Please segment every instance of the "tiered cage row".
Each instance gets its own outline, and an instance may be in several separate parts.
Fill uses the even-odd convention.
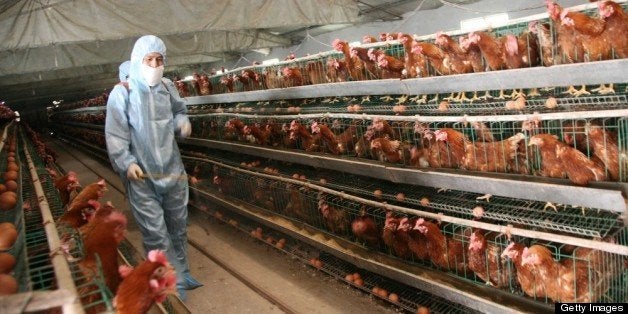
[[[289,234],[283,233],[275,230],[260,226],[260,223],[241,215],[221,206],[206,206],[213,201],[207,194],[213,191],[204,189],[200,186],[193,186],[189,205],[208,215],[208,219],[214,219],[220,223],[227,224],[246,235],[256,238],[261,242],[287,255],[292,259],[308,264],[316,270],[321,271],[366,293],[371,293],[376,297],[392,303],[407,311],[414,312],[418,309],[427,310],[433,313],[476,313],[472,309],[452,302],[436,295],[419,290],[413,287],[360,268],[320,249],[306,244],[305,242],[292,239]]]
[[[82,255],[82,249],[79,237],[74,230],[54,228],[53,220],[62,215],[64,211],[52,178],[38,149],[32,145],[31,139],[21,132],[21,125],[12,125],[12,131],[17,138],[17,154],[20,166],[16,207],[8,211],[3,211],[2,221],[6,221],[11,216],[20,234],[9,252],[15,256],[18,262],[12,272],[20,284],[16,294],[2,296],[6,311],[22,312],[47,311],[53,310],[76,313],[112,310],[112,296],[106,287],[101,274],[95,274],[87,278],[79,265]],[[72,237],[74,244],[64,249],[63,243]],[[61,240],[60,235],[69,237]]]
[[[297,58],[292,54],[286,60],[267,65],[252,65],[229,70],[224,70],[219,74],[211,73],[195,74],[191,81],[176,80],[180,93],[186,97],[265,90],[303,86],[355,81],[443,76],[465,73],[476,73],[488,70],[497,71],[516,68],[551,66],[574,62],[597,61],[621,58],[611,44],[609,54],[589,55],[576,45],[571,50],[565,47],[558,49],[552,43],[558,43],[557,26],[562,21],[549,18],[547,13],[513,21],[505,26],[473,33],[451,32],[447,36],[456,46],[465,47],[463,42],[470,40],[472,34],[485,33],[498,38],[508,35],[512,35],[519,39],[519,45],[525,46],[525,51],[521,52],[529,61],[514,65],[507,62],[495,65],[486,58],[479,58],[473,69],[457,70],[452,66],[443,66],[429,57],[430,53],[423,52],[426,64],[416,73],[402,72],[405,57],[411,52],[416,53],[412,45],[412,41],[429,45],[435,44],[444,50],[452,44],[444,44],[440,34],[409,37],[405,43],[399,33],[385,34],[379,38],[365,36],[363,44],[350,47],[346,42],[333,42],[334,50]],[[596,5],[582,5],[568,10],[582,12],[597,19],[598,11]],[[380,54],[396,59],[382,65]],[[624,9],[628,6],[622,1],[618,1]],[[401,68],[395,67],[393,62],[399,62]],[[470,48],[462,49],[473,50],[473,43]],[[429,50],[426,45],[422,51]]]
[[[74,301],[73,308],[68,309],[64,306],[61,310],[65,312],[78,313],[97,313],[114,311],[114,295],[108,286],[109,279],[103,274],[104,263],[99,252],[94,252],[92,257],[86,257],[88,248],[82,244],[86,237],[85,231],[74,228],[65,216],[67,207],[62,205],[62,197],[54,182],[62,174],[67,174],[72,170],[63,169],[56,164],[57,153],[44,144],[40,135],[26,124],[22,126],[29,139],[25,137],[24,145],[30,150],[33,167],[38,179],[29,178],[29,182],[41,182],[42,193],[24,193],[24,199],[30,199],[24,209],[28,214],[33,209],[37,210],[39,206],[32,204],[46,200],[47,215],[33,215],[31,224],[33,232],[33,238],[42,254],[38,259],[26,261],[25,265],[43,266],[45,273],[36,278],[55,278],[67,273],[66,284],[72,283],[75,287],[73,292],[66,288],[62,289],[57,288],[62,283],[53,283],[52,287],[55,293],[59,293],[58,297],[64,297],[53,304],[59,304],[63,301]],[[140,265],[145,258],[127,240],[122,240],[116,250],[115,258],[121,266]],[[79,147],[84,147],[94,156],[106,159],[106,151],[103,139],[101,148],[93,136],[103,138],[103,134],[95,132],[91,134],[78,132],[76,138],[70,138]],[[169,296],[161,303],[152,305],[150,312],[169,313],[190,312],[177,297]],[[53,261],[53,270],[48,264],[58,256],[69,266],[67,271],[60,271]],[[56,222],[53,230],[41,230],[42,225],[46,228],[53,225],[52,221]],[[51,237],[59,239],[52,244],[44,245]],[[46,303],[42,305],[46,309],[54,307]],[[83,187],[79,186],[77,191],[79,195]],[[105,257],[111,264],[111,255]],[[83,141],[78,138],[87,136]],[[102,254],[109,254],[105,249]],[[55,249],[48,249],[49,245]],[[39,301],[33,303],[43,304]],[[43,193],[44,197],[38,196]]]
[[[2,240],[0,252],[2,258],[0,262],[3,276],[11,276],[12,280],[7,277],[3,278],[5,287],[10,285],[7,280],[13,282],[16,290],[28,288],[30,284],[26,275],[28,271],[26,263],[27,253],[25,244],[24,213],[16,208],[21,208],[22,202],[20,198],[14,197],[21,193],[22,179],[19,175],[20,171],[19,167],[14,166],[21,164],[20,159],[20,155],[16,153],[15,130],[15,126],[2,120],[0,138],[0,201],[2,209],[0,212],[0,223],[2,223],[2,227],[0,232]],[[12,171],[16,171],[9,174]]]
[[[623,264],[626,256],[614,253],[618,244],[625,251],[627,230],[616,213],[563,206],[556,211],[544,209],[544,203],[495,197],[488,202],[476,198],[480,195],[461,191],[439,192],[435,189],[391,184],[390,182],[329,171],[321,171],[272,161],[260,162],[249,157],[230,154],[206,154],[205,158],[187,157],[188,172],[195,175],[193,189],[239,201],[262,210],[267,214],[306,224],[322,232],[337,236],[367,248],[402,260],[406,263],[430,268],[482,286],[489,280],[482,269],[471,263],[480,259],[482,265],[492,265],[503,278],[498,282],[492,276],[490,281],[499,289],[518,295],[524,295],[517,274],[518,267],[505,257],[493,261],[495,252],[500,256],[512,241],[530,246],[537,244],[550,250],[554,259],[565,265],[575,261],[578,266],[573,272],[574,278],[584,278],[576,284],[582,285],[572,298],[561,301],[623,302],[628,295],[625,289],[626,271]],[[459,267],[448,267],[426,253],[419,255],[390,243],[384,239],[391,219],[386,215],[392,212],[397,220],[407,216],[411,222],[417,217],[428,219],[422,212],[442,220],[440,231],[451,242],[456,241],[465,249],[455,255],[455,264],[466,265]],[[487,240],[488,249],[479,255],[468,247],[473,233],[479,231],[472,224],[478,206],[482,207],[482,221],[495,225],[514,226],[518,231],[507,232],[488,230],[481,232]],[[355,229],[355,223],[371,218],[379,231],[377,240],[361,236]],[[605,243],[587,242],[590,248],[571,245],[584,239],[604,239]],[[544,303],[561,300],[527,294],[538,301]],[[558,234],[571,238],[569,244],[553,241]],[[529,237],[528,231],[544,233],[538,238]],[[598,249],[606,243],[612,244],[609,248]],[[453,250],[456,246],[449,246],[444,251]],[[562,282],[574,286],[576,282]],[[546,278],[553,281],[559,278]]]
[[[188,98],[189,116],[193,126],[192,137],[180,141],[195,193],[237,211],[258,210],[271,217],[280,217],[376,255],[367,257],[348,253],[336,246],[325,248],[382,273],[480,311],[508,310],[500,306],[505,296],[520,312],[547,308],[558,301],[627,302],[625,259],[628,253],[625,192],[628,175],[626,116],[627,112],[626,59],[542,66],[459,75],[436,72],[433,64],[428,66],[430,77],[407,79],[375,79],[368,71],[352,75],[333,71],[334,60],[345,57],[339,50],[273,64],[243,68],[208,78],[214,95]],[[402,220],[417,229],[434,222],[448,245],[440,251],[451,258],[444,262],[435,256],[405,251],[383,236],[387,225],[394,237]],[[103,131],[102,118],[105,107],[52,114],[57,130],[67,126]],[[549,34],[556,40],[555,24],[545,15],[537,15],[491,31],[498,35],[523,33],[532,21],[549,26]],[[536,270],[525,269],[517,256],[526,255],[527,268],[535,257],[556,266],[557,272],[545,278]],[[368,216],[379,229],[375,240],[353,230],[353,223]],[[399,41],[368,44],[365,48],[382,47],[389,54],[403,60],[405,52]],[[564,54],[552,48],[541,52],[540,62],[548,56],[564,61]],[[595,169],[584,180],[574,173],[572,167]],[[540,139],[555,141],[560,150],[542,149]],[[486,250],[474,251],[480,237],[487,239]],[[261,77],[256,86],[237,77]],[[578,162],[550,151],[569,152]],[[434,42],[434,35],[414,39]],[[324,246],[330,243],[319,237],[313,240]],[[525,245],[533,254],[520,252]]]
[[[600,154],[595,145],[612,145],[613,150],[623,150],[628,143],[623,133],[626,129],[626,118],[617,116],[628,111],[623,110],[578,114],[542,114],[491,116],[443,116],[433,117],[397,115],[315,113],[299,115],[276,115],[221,113],[194,115],[191,119],[195,138],[222,141],[234,141],[277,149],[288,149],[341,156],[374,159],[402,166],[421,168],[455,168],[463,170],[525,174],[541,176],[542,165],[537,157],[539,149],[527,146],[531,137],[541,134],[551,134],[588,155]],[[452,156],[455,152],[453,147],[445,147],[439,155],[436,151],[432,157],[420,155],[422,150],[433,152],[440,141],[434,139],[440,132],[451,131],[466,139],[460,156]],[[619,165],[606,165],[604,170],[610,181],[626,182],[626,156],[619,156]],[[399,156],[381,156],[372,140],[384,137],[400,147],[390,151],[399,152]],[[489,152],[500,159],[495,166],[487,159]],[[518,140],[520,148],[516,147],[509,151],[508,140]],[[416,158],[426,159],[427,164],[419,162]],[[598,103],[589,103],[588,106],[598,106]]]
[[[191,114],[193,136],[187,143],[326,168],[389,178],[396,183],[410,183],[534,200],[542,200],[616,211],[624,211],[623,198],[618,191],[628,178],[626,174],[628,163],[625,152],[628,142],[626,138],[626,92],[612,95],[594,96],[585,98],[539,98],[538,102],[543,103],[551,99],[570,107],[574,111],[532,112],[523,107],[520,111],[488,114],[491,108],[481,108],[478,115],[453,115],[449,112],[424,114],[423,104],[395,104],[396,99],[409,99],[407,95],[391,96],[363,96],[372,100],[362,108],[393,108],[393,112],[335,113],[325,112],[330,108],[314,99],[304,106],[291,108],[307,108],[310,112],[277,114],[271,106],[265,112],[249,113],[241,103],[220,104],[220,112]],[[582,165],[593,165],[597,174],[584,180],[569,171],[554,171],[556,167],[567,167],[570,162],[566,157],[563,165],[552,164],[550,159],[542,157],[550,150],[539,145],[538,140],[549,137],[555,139],[555,145],[580,158]],[[403,106],[419,113],[394,112],[395,106]],[[498,186],[495,178],[507,179],[510,186]],[[529,181],[539,182],[528,191]],[[606,193],[605,197],[595,198],[598,193]],[[194,110],[212,110],[198,106]],[[380,98],[379,106],[374,102],[374,98]],[[387,103],[381,99],[394,98]],[[472,110],[476,103],[466,106]],[[477,184],[482,182],[488,183],[481,187]]]

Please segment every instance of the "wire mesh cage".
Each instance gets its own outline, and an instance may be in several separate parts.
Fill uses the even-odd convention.
[[[40,206],[42,198],[38,197],[32,184],[20,184],[25,206],[20,207],[23,211],[24,248],[25,261],[16,266],[23,268],[24,275],[20,287],[20,292],[35,291],[51,291],[59,288],[57,274],[51,260],[57,255],[63,255],[68,262],[72,278],[76,285],[78,294],[85,310],[97,312],[112,309],[111,301],[112,297],[104,283],[101,266],[98,261],[95,272],[87,272],[85,268],[80,265],[84,259],[84,253],[81,236],[77,230],[62,224],[56,226],[62,245],[51,252],[47,234],[43,227],[51,221],[44,221]],[[58,219],[64,212],[58,192],[54,186],[53,179],[46,168],[44,161],[36,154],[31,154],[30,159],[37,174],[44,193],[45,200],[53,217]],[[23,171],[22,176],[22,183],[33,182],[30,171]],[[32,143],[24,137],[24,141],[19,142],[28,147],[29,152],[36,152]]]
[[[194,160],[194,168],[202,168],[214,178],[211,184],[200,184],[193,186],[201,190],[206,188],[281,216],[307,224],[323,232],[335,235],[407,262],[447,272],[454,276],[480,284],[490,282],[498,288],[532,297],[541,302],[556,302],[562,300],[589,300],[593,302],[623,302],[626,294],[624,283],[625,271],[623,267],[625,256],[595,249],[539,241],[470,227],[454,223],[440,223],[403,212],[387,209],[387,204],[469,219],[478,219],[477,206],[482,207],[482,221],[503,224],[511,224],[527,229],[586,237],[624,245],[626,228],[616,214],[594,212],[584,216],[579,208],[562,208],[558,211],[546,210],[542,203],[503,198],[492,199],[490,203],[480,202],[476,194],[457,191],[441,193],[415,186],[401,186],[381,181],[338,173],[310,170],[300,167],[282,166],[281,175],[265,163],[246,162],[234,156],[215,157],[222,162],[249,170],[242,171],[217,164],[202,166],[202,161]],[[521,243],[521,255],[525,246],[531,248],[535,242],[550,252],[551,262],[566,276],[558,276],[563,282],[540,291],[533,285],[540,285],[542,280],[532,273],[533,278],[519,277],[521,260],[504,258],[512,242]],[[347,198],[349,194],[384,203],[379,206]],[[250,170],[296,180],[304,184],[254,174]],[[313,187],[312,183],[343,193],[331,195]],[[529,278],[533,286],[526,282]]]
[[[4,196],[11,194],[15,195],[15,200],[13,208],[4,208],[0,211],[0,223],[2,223],[2,228],[3,246],[11,245],[0,250],[4,254],[8,254],[16,259],[12,269],[3,269],[4,273],[11,273],[17,284],[17,291],[25,291],[29,288],[28,271],[28,266],[25,262],[27,257],[26,238],[26,232],[24,226],[24,215],[22,209],[24,202],[22,196],[23,191],[22,184],[23,180],[22,176],[26,168],[19,167],[14,178],[8,175],[13,166],[9,170],[9,164],[15,163],[21,166],[21,145],[16,141],[15,151],[12,152],[13,161],[9,163],[9,153],[11,150],[11,141],[16,140],[17,128],[13,127],[8,131],[8,139],[0,152],[0,169],[2,169],[3,177],[0,181],[2,184],[2,192],[0,192]],[[10,198],[3,197],[2,202],[9,202],[2,204],[5,207],[10,204]],[[8,267],[7,256],[3,256],[4,263],[3,267]]]
[[[412,115],[431,116],[445,116],[456,114],[473,116],[480,115],[509,115],[525,113],[549,113],[622,109],[626,109],[626,97],[625,93],[626,83],[581,86],[578,90],[573,87],[551,87],[519,89],[476,91],[468,90],[451,93],[410,95],[377,95],[334,97],[246,102],[190,105],[189,115],[198,115],[216,113],[234,113],[263,115],[300,114],[324,114],[331,113],[395,115],[406,116]],[[609,88],[617,92],[605,91],[599,88]]]
[[[300,58],[294,58],[290,57],[283,61],[274,64],[246,66],[209,77],[210,84],[213,86],[211,94],[229,93],[292,87],[310,85],[383,78],[401,78],[401,68],[397,74],[382,74],[382,70],[377,67],[378,55],[384,54],[396,62],[403,63],[404,55],[404,47],[397,42],[388,42],[378,43],[364,47],[349,47],[348,43],[343,42],[346,47],[346,51],[334,50]],[[207,94],[195,93],[195,95],[205,95]],[[186,83],[188,91],[190,83]]]
[[[390,301],[395,299],[392,294],[396,295],[398,300],[396,304],[408,311],[413,312],[421,307],[423,311],[427,310],[434,313],[474,313],[475,311],[464,306],[453,306],[451,302],[443,298],[422,291],[418,291],[401,283],[392,281],[372,272],[359,269],[325,252],[321,252],[318,257],[322,264],[321,270],[331,274],[339,278],[346,278],[346,274],[356,275],[356,272],[364,283],[358,287],[363,290],[372,293],[376,296]]]
[[[49,121],[64,123],[71,122],[88,124],[97,125],[105,125],[105,116],[106,112],[103,106],[102,109],[94,110],[87,110],[87,112],[81,111],[65,112],[61,112],[49,115]]]
[[[602,238],[613,234],[623,226],[617,213],[564,205],[487,195],[453,190],[441,191],[431,188],[405,184],[397,184],[386,181],[339,172],[275,162],[271,160],[265,161],[236,154],[209,152],[202,157],[221,162],[232,166],[286,178],[293,178],[314,184],[319,184],[330,188],[373,200],[384,201],[390,204],[445,214],[464,219],[475,219],[474,210],[478,207],[482,208],[484,220],[499,224],[512,224],[536,230],[582,237]],[[294,184],[275,182],[267,178],[261,178],[216,166],[203,165],[199,160],[188,166],[188,171],[201,186],[220,190],[221,179],[225,177],[227,181],[224,189],[230,197],[237,194],[245,200],[253,200],[255,195],[261,196],[254,202],[257,206],[270,209],[279,214],[291,216],[284,210],[290,202],[290,197],[316,200],[315,212],[320,212],[321,200],[335,208],[339,208],[349,213],[348,221],[353,221],[364,210],[371,212],[378,221],[383,223],[385,216],[384,211],[338,199],[334,196],[321,195]],[[234,180],[244,181],[240,186],[251,187],[233,193]],[[328,230],[323,219],[314,226]],[[183,151],[188,152],[184,146]]]
[[[456,32],[450,36],[439,33],[433,35],[417,37],[423,48],[420,53],[415,51],[411,42],[404,50],[403,38],[393,33],[379,41],[350,48],[347,43],[337,39],[333,44],[335,50],[299,58],[290,57],[285,61],[271,65],[248,66],[210,77],[211,85],[220,87],[214,89],[214,94],[280,88],[315,84],[362,80],[435,76],[520,68],[623,58],[623,52],[618,53],[615,43],[597,40],[601,35],[587,37],[587,40],[572,40],[572,27],[567,22],[563,23],[561,19],[575,19],[572,15],[581,14],[576,19],[583,16],[590,18],[587,26],[604,23],[604,19],[599,17],[598,9],[593,6],[564,9],[554,5],[547,8],[551,18],[536,16],[512,21],[507,25],[467,34]],[[398,63],[399,70],[390,71],[392,63]],[[503,56],[497,56],[494,51],[500,51]],[[563,11],[571,11],[561,17]],[[416,75],[416,71],[427,72]],[[622,2],[621,7],[626,8],[626,4]],[[597,29],[591,33],[598,34]],[[575,29],[581,29],[579,24]],[[345,43],[345,49],[340,43]],[[423,60],[423,65],[417,59]],[[613,16],[604,18],[609,20]]]
[[[488,116],[474,119],[449,117],[438,119],[396,116],[332,115],[328,114],[299,116],[272,116],[229,114],[205,114],[191,117],[194,136],[216,140],[236,141],[272,147],[278,149],[294,149],[338,155],[373,159],[388,163],[418,168],[451,168],[472,172],[496,172],[570,179],[574,184],[585,185],[593,181],[613,181],[626,182],[625,119],[620,112],[602,111],[595,114],[573,114],[557,115],[508,116],[498,119]],[[545,154],[549,148],[537,144],[532,139],[546,136],[557,138],[550,144],[559,147],[570,147],[561,156],[572,154],[582,159],[581,163],[595,168],[596,175],[582,182],[574,173],[567,170],[555,171],[555,167],[568,167],[552,164]]]
[[[198,192],[198,197],[189,204],[208,215],[207,219],[215,219],[220,223],[229,224],[235,229],[256,239],[262,243],[272,247],[287,255],[293,260],[298,260],[311,266],[317,271],[323,272],[364,292],[392,303],[404,310],[413,312],[421,307],[435,313],[475,313],[476,311],[463,305],[456,304],[449,300],[384,277],[351,264],[330,254],[293,239],[288,235],[259,224],[236,212],[220,206],[207,206],[209,200],[206,193],[202,193],[198,190],[191,189]],[[374,288],[386,289],[378,293]],[[349,274],[352,279],[347,279]]]

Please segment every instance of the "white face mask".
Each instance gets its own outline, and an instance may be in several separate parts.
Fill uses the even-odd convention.
[[[149,66],[145,64],[141,64],[141,71],[142,75],[147,83],[151,87],[156,85],[160,82],[163,75],[164,70],[164,66],[163,65],[155,68]]]

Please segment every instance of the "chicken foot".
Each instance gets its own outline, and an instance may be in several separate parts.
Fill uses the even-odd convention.
[[[490,194],[485,194],[485,195],[477,197],[476,196],[476,200],[487,200],[485,201],[490,202],[490,198],[494,195]]]
[[[460,92],[458,99],[458,102],[472,102],[472,100],[468,98],[467,97],[465,92]]]
[[[477,91],[474,91],[473,94],[472,98],[468,100],[472,103],[475,101],[478,101],[483,99],[479,97],[478,98]]]
[[[504,100],[506,97],[504,93],[504,90],[503,89],[499,91],[499,95],[494,99]]]
[[[435,102],[433,103],[438,103],[439,99],[439,94],[436,94],[434,98],[428,101],[426,102],[428,103],[430,103]]]
[[[565,94],[574,95],[574,94],[577,90],[573,87],[575,86],[570,85],[566,91],[561,94]]]
[[[491,92],[487,90],[483,96],[482,96],[478,98],[485,100],[491,99],[494,97],[489,93]]]
[[[403,104],[407,101],[409,96],[407,95],[403,95],[398,98],[397,97],[397,102],[396,104],[398,105]]]
[[[527,97],[538,97],[542,95],[539,92],[538,88],[533,88],[532,91],[531,89],[527,95]]]
[[[558,213],[557,206],[550,202],[546,202],[545,207],[544,205],[543,211],[545,211],[548,207],[553,209],[556,213],[557,211]]]
[[[427,95],[425,94],[423,95],[418,95],[414,97],[410,98],[409,97],[409,101],[414,102],[418,104],[423,104],[427,103]]]
[[[453,92],[450,94],[451,95],[442,99],[446,101],[452,102],[456,101],[459,97],[459,95],[457,95]]]
[[[523,89],[521,89],[518,91],[517,89],[513,89],[511,94],[509,96],[512,100],[519,98],[521,96],[525,96],[525,92],[524,94]]]
[[[603,95],[610,94],[614,94],[615,92],[614,87],[613,89],[614,84],[612,83],[610,83],[607,88],[606,84],[602,84],[597,88],[591,90],[592,92],[596,92],[599,94]]]
[[[586,90],[586,86],[584,85],[583,84],[579,90],[576,90],[573,86],[569,86],[568,90],[562,93],[565,94],[569,94],[575,97],[578,97],[582,95],[590,95],[590,92]]]

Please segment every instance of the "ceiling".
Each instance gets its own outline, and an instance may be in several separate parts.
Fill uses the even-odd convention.
[[[26,110],[50,105],[53,100],[74,101],[89,98],[107,91],[118,81],[118,65],[129,58],[134,41],[144,34],[154,34],[163,39],[167,47],[166,72],[177,72],[189,69],[207,68],[213,63],[235,58],[254,49],[292,46],[300,43],[307,35],[314,36],[339,28],[374,21],[392,21],[402,19],[402,14],[415,10],[420,4],[422,10],[436,8],[442,5],[442,0],[168,0],[0,0],[0,99],[15,110]],[[447,2],[459,4],[474,2],[478,0],[448,0]]]

